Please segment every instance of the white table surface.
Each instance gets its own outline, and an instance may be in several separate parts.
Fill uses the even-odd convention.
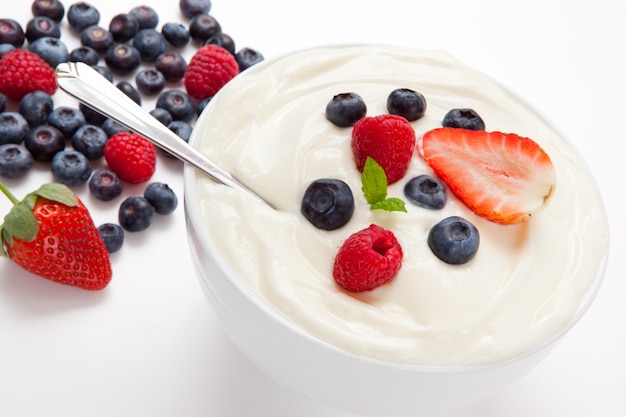
[[[626,416],[626,274],[620,264],[626,251],[624,212],[624,127],[626,87],[626,3],[620,0],[584,2],[532,0],[515,3],[487,0],[426,2],[395,0],[372,3],[356,0],[320,0],[303,2],[290,0],[214,0],[211,13],[238,45],[256,48],[268,58],[300,48],[330,43],[361,42],[391,43],[419,48],[442,48],[504,83],[543,110],[577,146],[599,183],[608,211],[612,233],[611,255],[605,282],[592,307],[547,360],[520,381],[472,407],[450,413],[448,417]],[[205,416],[341,417],[346,415],[314,404],[269,381],[240,354],[222,332],[194,274],[188,248],[182,204],[183,189],[181,163],[160,158],[155,180],[167,182],[181,197],[181,204],[173,216],[158,218],[148,231],[128,235],[123,250],[112,256],[114,279],[105,291],[92,293],[52,283],[28,275],[6,259],[0,259],[0,417]],[[86,186],[75,190],[87,203],[97,224],[116,220],[118,203],[101,203],[90,197]],[[143,3],[136,0],[91,0],[101,13],[101,25],[107,28],[111,17]],[[40,167],[23,180],[6,182],[19,197],[52,178],[48,170]],[[30,17],[30,1],[3,0],[0,15],[25,23]],[[160,15],[160,25],[168,21],[184,22],[176,0],[151,2]],[[63,20],[64,40],[72,49],[78,43]],[[55,96],[55,104],[74,104],[62,91]],[[9,210],[9,201],[0,197],[0,216]],[[125,189],[125,195],[142,193],[142,185]],[[144,107],[153,109],[153,101],[145,100]]]

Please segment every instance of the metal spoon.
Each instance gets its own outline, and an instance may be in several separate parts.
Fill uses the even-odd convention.
[[[217,182],[242,191],[274,208],[274,206],[231,174],[221,168],[202,155],[151,115],[105,78],[87,64],[80,62],[60,63],[56,69],[55,73],[58,86],[72,96],[102,114],[124,126],[136,132],[179,159],[191,165]]]

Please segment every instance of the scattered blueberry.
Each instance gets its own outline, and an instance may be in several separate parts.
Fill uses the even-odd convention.
[[[97,65],[100,58],[100,54],[94,49],[90,47],[86,46],[79,46],[71,51],[69,57],[69,62],[82,62],[88,65],[93,66]]]
[[[15,179],[24,176],[33,165],[33,158],[29,151],[21,144],[8,143],[6,144],[0,145],[0,176],[10,179]]]
[[[90,67],[95,70],[102,76],[110,82],[114,82],[114,78],[113,75],[111,71],[108,67],[100,65],[94,65]]]
[[[305,218],[311,222],[316,228],[327,230],[334,230],[346,224],[352,217],[354,210],[354,199],[350,187],[343,181],[336,179],[318,179],[310,184],[307,188],[304,194],[301,205],[301,211]]]
[[[77,187],[87,182],[92,172],[92,168],[90,163],[86,156],[80,152],[73,150],[64,150],[55,154],[51,162],[51,170],[55,180],[70,187]]]
[[[6,18],[2,18],[0,21],[0,44],[9,44],[17,48],[21,47],[24,43],[25,39],[25,34],[23,29],[21,25],[15,20]]]
[[[71,141],[73,148],[86,156],[90,160],[95,160],[100,159],[103,155],[104,147],[108,140],[108,136],[102,128],[93,125],[85,124],[78,129],[73,135]]]
[[[404,193],[408,200],[421,207],[433,209],[440,209],[445,206],[447,199],[447,193],[444,184],[437,179],[428,175],[419,175],[407,182],[404,188]]]
[[[31,128],[42,125],[47,123],[49,115],[53,111],[54,105],[52,97],[48,94],[40,90],[36,90],[23,96],[19,103],[18,110],[20,113],[28,123]]]
[[[64,150],[66,145],[66,139],[60,131],[52,126],[48,125],[40,125],[30,130],[24,140],[24,145],[32,155],[34,160],[42,162],[50,162],[56,153]]]
[[[139,25],[139,29],[143,29],[148,28],[153,29],[157,27],[159,19],[157,12],[149,6],[142,5],[144,6],[137,6],[130,10],[129,15],[135,18]]]
[[[112,18],[109,24],[109,30],[115,42],[124,43],[132,39],[139,30],[139,24],[136,18],[133,17],[126,13],[122,13],[117,15]]]
[[[188,94],[181,90],[172,89],[161,93],[157,99],[156,107],[162,108],[168,111],[174,120],[190,121],[195,114],[195,103]]]
[[[8,43],[0,43],[0,58],[4,55],[16,49],[15,46],[12,45]]]
[[[7,112],[0,113],[0,145],[11,143],[18,144],[23,141],[29,130],[29,125],[25,118],[18,112],[7,111]]]
[[[239,66],[240,72],[245,70],[254,65],[264,60],[263,55],[259,52],[251,48],[246,47],[241,49],[235,53],[235,58]]]
[[[173,82],[180,81],[184,76],[187,66],[185,59],[177,52],[165,52],[158,56],[155,61],[155,68],[162,73],[166,81]]]
[[[2,93],[0,93],[0,113],[4,112],[6,109],[6,96]]]
[[[161,31],[162,34],[169,44],[177,48],[183,47],[187,45],[190,39],[190,33],[184,25],[178,23],[168,22],[162,26]]]
[[[89,180],[88,187],[92,195],[97,199],[103,201],[110,201],[121,195],[123,191],[123,183],[116,173],[106,168],[102,168],[95,171]]]
[[[101,126],[107,118],[106,116],[86,105],[82,103],[79,103],[78,107],[83,114],[85,118],[86,123],[97,126]]]
[[[138,232],[147,229],[152,223],[155,211],[154,207],[144,196],[129,196],[121,203],[118,214],[118,220],[121,227],[125,230],[131,232]]]
[[[62,3],[58,0],[34,0],[31,5],[31,11],[34,16],[44,16],[49,18],[53,20],[58,23],[61,22],[65,14],[65,8]]]
[[[425,113],[427,105],[425,97],[420,93],[408,88],[394,89],[389,95],[386,102],[388,113],[403,117],[409,121],[414,121],[422,117]]]
[[[121,90],[126,95],[139,105],[143,104],[141,96],[139,92],[130,82],[126,81],[121,81],[116,84],[117,88]]]
[[[179,7],[183,15],[187,18],[192,18],[197,15],[202,14],[208,14],[210,10],[212,5],[211,0],[179,0]]]
[[[190,137],[193,129],[191,125],[187,122],[182,121],[178,120],[174,120],[167,125],[168,128],[180,138],[186,142],[189,142]],[[162,152],[165,157],[172,159],[176,158],[170,153],[164,150]]]
[[[444,117],[442,124],[443,127],[463,128],[471,130],[485,130],[485,124],[483,120],[475,110],[467,108],[457,108],[449,111]]]
[[[327,119],[334,124],[340,127],[348,127],[354,125],[355,123],[366,115],[367,108],[365,103],[361,96],[356,93],[350,92],[335,95],[328,103],[325,110],[325,114]]]
[[[112,34],[107,30],[99,26],[94,25],[86,28],[81,31],[80,36],[80,41],[83,46],[87,46],[92,48],[99,52],[103,52],[107,50],[114,42]]]
[[[153,182],[147,186],[144,192],[144,198],[152,204],[157,214],[164,215],[172,214],[178,205],[178,198],[174,192],[167,184],[159,182]]]
[[[107,118],[102,124],[102,128],[107,134],[109,138],[115,134],[121,132],[127,132],[130,130],[129,129],[111,119]]]
[[[147,62],[154,62],[156,58],[167,50],[167,42],[164,36],[159,32],[154,29],[146,28],[138,31],[133,38],[133,45],[139,52],[143,60]]]
[[[95,7],[88,3],[84,2],[78,2],[71,5],[67,11],[67,19],[70,27],[79,33],[84,29],[90,26],[98,24],[100,19],[100,13]]]
[[[227,34],[220,32],[210,37],[204,41],[203,45],[213,44],[221,47],[227,50],[233,55],[235,55],[236,48],[235,47],[235,43],[233,39]]]
[[[201,100],[197,103],[197,112],[198,116],[203,112],[206,107],[210,102],[212,98],[213,97],[208,97]]]
[[[134,46],[122,43],[115,43],[106,50],[104,57],[106,63],[112,72],[121,75],[125,75],[129,74],[138,68],[141,63],[141,54]]]
[[[191,18],[189,25],[189,32],[192,39],[201,44],[214,35],[222,31],[221,26],[217,20],[214,17],[207,14],[198,14]]]
[[[48,123],[62,132],[67,139],[71,139],[73,135],[79,128],[85,124],[85,118],[82,112],[77,108],[66,106],[61,106],[53,109],[48,118]]]
[[[118,225],[113,223],[105,223],[97,227],[97,229],[105,245],[109,254],[114,253],[118,251],[122,248],[124,240],[124,232],[122,228]]]
[[[61,34],[60,28],[57,22],[47,17],[43,16],[37,16],[28,21],[25,32],[26,39],[30,42],[32,42],[42,37],[47,37],[60,38]]]
[[[142,93],[146,95],[151,96],[159,94],[165,88],[166,80],[163,74],[158,70],[154,68],[146,68],[141,70],[136,74],[135,81],[138,90]]]
[[[479,243],[479,233],[475,226],[465,219],[457,216],[451,216],[434,225],[431,229],[428,236],[428,243],[430,248],[437,257],[446,263],[456,265],[463,264],[473,259],[478,249]]]
[[[162,108],[156,108],[152,109],[149,113],[158,120],[164,125],[166,126],[172,123],[173,119],[170,113],[166,110]]]
[[[62,63],[69,61],[69,52],[67,46],[59,39],[45,36],[47,37],[42,37],[29,44],[29,50],[39,56],[53,68]]]

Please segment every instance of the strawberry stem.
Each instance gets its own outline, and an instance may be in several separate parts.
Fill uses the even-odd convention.
[[[20,202],[19,201],[8,189],[0,180],[0,191],[15,205],[16,205]]]

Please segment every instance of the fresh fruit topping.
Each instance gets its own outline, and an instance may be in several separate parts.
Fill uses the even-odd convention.
[[[425,97],[420,93],[408,88],[394,89],[389,95],[386,104],[388,112],[405,118],[409,121],[414,121],[422,117],[425,113],[427,106]]]
[[[387,177],[388,184],[393,184],[402,178],[406,174],[414,151],[416,140],[415,131],[409,122],[405,118],[395,115],[386,114],[370,117],[365,117],[356,122],[353,127],[351,143],[354,159],[358,169],[362,173],[367,157],[371,157],[383,168]]]
[[[124,230],[118,225],[114,223],[105,223],[97,227],[98,232],[104,243],[109,254],[114,253],[118,251],[122,248],[124,241]]]
[[[63,134],[57,129],[49,125],[40,125],[29,131],[29,132],[24,140],[24,146],[30,151],[35,161],[46,162],[50,162],[55,154],[65,149],[66,144],[66,140]]]
[[[107,286],[112,276],[110,261],[106,247],[97,230],[87,209],[79,198],[74,195],[68,188],[60,184],[47,184],[27,196],[20,202],[0,183],[0,189],[14,203],[14,207],[5,218],[4,224],[0,228],[0,235],[3,243],[0,247],[0,254],[7,256],[24,269],[34,274],[59,283],[90,290],[100,290]]]
[[[438,128],[424,134],[419,146],[419,153],[433,170],[448,186],[458,198],[477,214],[491,221],[503,224],[513,224],[528,220],[534,213],[545,205],[554,191],[556,180],[555,168],[546,152],[535,142],[531,139],[512,134],[497,132],[476,131],[456,128]]]
[[[199,100],[204,98],[213,96],[229,81],[239,72],[239,67],[234,57],[225,49],[215,45],[205,45],[198,50],[192,57],[189,62],[184,77],[184,85],[189,95],[194,98]]]
[[[231,54],[236,55],[236,50],[235,43],[231,36],[225,33],[221,32],[212,36],[205,41],[202,45],[206,45],[213,44],[222,47],[230,52]],[[259,62],[262,58],[259,53],[248,48],[244,48],[241,52],[238,63],[241,71],[241,68],[247,67]],[[251,62],[251,59],[247,59],[247,63],[243,56],[244,52],[248,54],[248,58],[252,58],[256,62]],[[255,56],[253,58],[253,52]],[[259,55],[261,59],[259,61]]]
[[[52,68],[56,68],[56,66],[69,60],[69,51],[67,47],[60,39],[49,37],[42,37],[29,44],[28,50],[34,53],[44,60]]]
[[[344,181],[337,179],[328,179],[324,178],[313,181],[306,189],[301,204],[301,211],[305,218],[317,228],[325,230],[333,230],[341,227],[347,223],[352,217],[354,210],[354,200],[352,192],[349,186]]]
[[[183,25],[179,23],[169,22],[163,25],[161,29],[161,33],[169,44],[176,48],[181,48],[187,45],[190,39],[190,35],[188,29]]]
[[[34,53],[23,49],[16,49],[3,55],[0,61],[0,93],[13,100],[19,101],[28,93],[39,90],[51,95],[56,91],[57,87],[54,71],[46,62]]]
[[[126,13],[122,13],[114,16],[109,23],[109,30],[115,42],[122,44],[132,39],[139,29],[139,22],[133,17]]]
[[[134,85],[127,81],[124,80],[117,83],[116,87],[137,104],[140,105],[142,104],[142,97],[138,89]]]
[[[33,158],[31,154],[23,145],[19,144],[7,143],[9,144],[0,145],[0,176],[9,179],[14,179],[22,177],[29,171],[33,164]]]
[[[55,154],[51,162],[51,170],[55,180],[69,187],[77,187],[87,182],[92,172],[91,164],[85,155],[75,150],[64,150]]]
[[[187,63],[180,53],[171,51],[161,54],[155,61],[155,68],[160,71],[168,82],[177,82],[183,79],[187,67]]]
[[[178,198],[174,192],[167,184],[160,182],[155,182],[148,185],[144,191],[143,197],[154,207],[156,213],[162,215],[168,215],[174,212],[178,204]]]
[[[340,248],[334,261],[333,270],[333,278],[340,286],[349,291],[354,292],[370,291],[392,280],[401,268],[403,255],[402,249],[393,232],[373,224],[367,228],[353,234],[346,239]]]
[[[204,14],[198,14],[191,18],[189,25],[189,30],[190,36],[196,43],[203,44],[208,39],[222,31],[221,26],[217,20],[212,16],[202,13]]]
[[[150,7],[145,5],[141,5],[133,8],[129,11],[129,15],[136,19],[139,25],[139,29],[146,29],[144,28],[154,29],[158,24],[159,18],[158,13],[154,9]]]
[[[23,96],[19,103],[18,111],[28,123],[31,128],[46,124],[48,120],[48,118],[54,107],[54,103],[52,97],[43,91],[37,90]]]
[[[179,7],[183,15],[188,18],[191,18],[199,14],[208,14],[210,10],[212,5],[211,0],[179,0]]]
[[[234,56],[239,67],[240,72],[245,70],[259,63],[264,60],[264,56],[258,51],[249,47],[245,47],[236,52]]]
[[[121,195],[123,191],[123,184],[118,175],[114,172],[106,168],[102,168],[95,171],[89,180],[88,186],[91,193],[96,199],[103,201],[109,201],[114,199]]]
[[[135,184],[147,181],[151,178],[155,171],[156,165],[156,150],[153,144],[143,137],[135,133],[125,132],[119,132],[110,137],[104,149],[104,157],[111,170],[115,172],[122,180],[132,184]]]
[[[100,19],[100,13],[95,7],[88,3],[80,1],[71,5],[67,11],[67,19],[70,27],[79,33],[84,29],[90,26],[98,24]]]
[[[29,130],[29,126],[25,118],[19,112],[4,112],[0,114],[0,145],[10,143],[18,144],[23,141]]]
[[[59,130],[67,139],[71,139],[74,134],[80,127],[84,125],[86,121],[83,113],[78,109],[74,107],[65,106],[61,106],[53,109],[48,118],[48,124]]]
[[[131,73],[139,67],[141,63],[141,55],[138,49],[131,45],[123,43],[115,43],[106,50],[104,57],[106,63],[110,70],[115,73],[121,75],[127,75]]]
[[[434,254],[440,259],[448,264],[457,265],[463,264],[474,258],[479,246],[479,233],[476,227],[464,218],[456,216],[452,216],[442,220],[433,226],[430,231],[428,237],[428,244]]]
[[[45,16],[50,18],[58,23],[62,20],[65,14],[65,8],[62,3],[58,0],[34,0],[31,6],[31,11],[34,16]]]
[[[98,52],[105,52],[109,47],[113,45],[114,39],[111,33],[107,30],[101,27],[93,25],[86,28],[80,33],[80,40],[82,45],[86,47],[92,48]]]
[[[388,185],[387,178],[383,169],[374,159],[368,157],[365,163],[363,171],[361,176],[363,193],[372,210],[380,209],[388,211],[397,211],[406,212],[405,202],[398,198],[388,198],[387,193]]]
[[[404,193],[408,200],[417,205],[424,208],[435,209],[440,209],[445,206],[447,199],[447,193],[444,184],[436,178],[425,174],[423,175],[419,175],[413,178],[406,183],[404,189]]]
[[[166,51],[167,47],[167,42],[164,36],[156,30],[151,28],[146,28],[144,29],[140,29],[135,35],[133,39],[133,45],[139,52],[143,60],[147,62],[154,62],[158,56]]]
[[[73,148],[86,156],[90,160],[99,160],[103,155],[105,146],[108,140],[108,136],[104,130],[100,127],[88,124],[85,124],[76,131],[72,137],[71,141]]]
[[[442,127],[447,127],[460,128],[472,130],[485,130],[485,124],[483,120],[475,110],[467,108],[457,108],[449,111],[444,117],[442,123]]]
[[[86,46],[79,46],[70,51],[69,60],[71,62],[82,62],[88,65],[93,66],[98,64],[100,57],[99,52],[90,47]]]
[[[153,96],[158,94],[162,92],[166,84],[166,80],[163,74],[155,68],[146,68],[141,70],[136,74],[135,81],[138,90],[143,94],[147,96]]]
[[[7,44],[11,45],[16,48],[20,47],[24,44],[25,38],[25,33],[21,25],[16,21],[12,19],[2,18],[0,21],[0,44]]]
[[[60,28],[57,22],[47,17],[43,16],[36,16],[27,22],[25,33],[26,38],[28,42],[32,42],[42,37],[47,37],[60,38],[61,34]]]
[[[148,228],[152,223],[155,211],[154,207],[144,196],[129,196],[121,203],[118,214],[118,220],[121,227],[125,230],[131,232],[139,232]]]
[[[172,89],[164,92],[157,97],[156,107],[161,108],[169,112],[173,120],[189,121],[195,116],[195,103],[189,95],[183,91],[174,89]]]
[[[334,124],[340,127],[346,127],[353,126],[355,123],[366,115],[367,109],[366,105],[361,96],[356,93],[349,92],[335,95],[328,103],[325,110],[325,114],[327,119]]]

